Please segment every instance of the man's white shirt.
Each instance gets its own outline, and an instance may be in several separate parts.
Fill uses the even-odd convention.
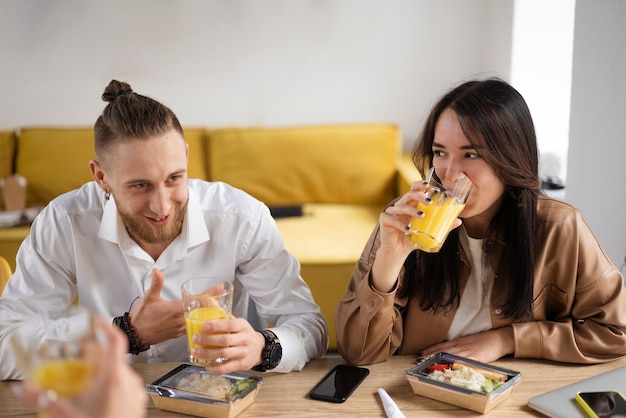
[[[247,318],[255,329],[264,328],[271,324],[283,347],[283,358],[275,371],[284,372],[299,370],[311,359],[325,354],[328,339],[326,323],[305,282],[300,276],[300,264],[286,249],[279,232],[266,206],[247,194],[223,183],[189,179],[188,209],[181,233],[155,261],[130,238],[118,214],[114,199],[104,200],[104,194],[94,181],[52,200],[36,218],[17,255],[17,267],[0,299],[0,379],[11,379],[20,377],[8,343],[8,336],[20,321],[28,322],[35,331],[50,339],[61,338],[71,331],[73,320],[67,318],[52,320],[51,316],[68,308],[77,296],[80,305],[88,307],[97,315],[112,319],[129,311],[133,301],[144,296],[152,281],[152,268],[162,270],[165,280],[161,296],[166,300],[181,300],[181,283],[191,278],[203,276],[219,276],[233,281],[235,290],[233,312],[234,316]],[[128,355],[130,362],[186,361],[188,353],[186,335],[154,345],[138,356]]]

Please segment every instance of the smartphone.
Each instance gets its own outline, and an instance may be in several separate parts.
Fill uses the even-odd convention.
[[[599,391],[597,392],[578,392],[576,395],[576,399],[585,412],[592,418],[611,417],[626,417],[626,400],[620,392],[616,391]]]
[[[369,374],[369,369],[350,365],[337,365],[325,376],[319,382],[308,394],[311,399],[321,400],[329,402],[340,403],[345,402],[346,400]]]

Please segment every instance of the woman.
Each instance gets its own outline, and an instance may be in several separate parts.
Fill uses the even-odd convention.
[[[488,363],[506,355],[579,363],[606,362],[626,354],[626,293],[621,274],[606,256],[582,216],[569,205],[542,195],[538,173],[538,152],[532,119],[524,99],[513,87],[498,78],[463,83],[443,96],[431,112],[413,152],[414,163],[422,175],[433,165],[463,171],[474,185],[465,208],[439,253],[431,254],[416,250],[405,235],[411,218],[425,216],[415,208],[418,202],[427,203],[424,182],[415,182],[409,191],[385,209],[356,266],[347,290],[335,314],[339,352],[351,364],[369,364],[384,361],[393,354],[409,354],[424,357],[443,351]]]

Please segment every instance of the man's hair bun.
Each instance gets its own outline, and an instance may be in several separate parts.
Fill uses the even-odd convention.
[[[116,80],[112,80],[105,89],[104,93],[102,95],[102,99],[107,102],[111,103],[117,99],[117,97],[133,93],[132,89],[128,83],[122,82]]]

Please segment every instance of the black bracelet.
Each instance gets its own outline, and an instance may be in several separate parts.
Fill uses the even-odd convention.
[[[129,343],[129,348],[128,352],[134,355],[137,355],[141,352],[148,350],[151,346],[142,343],[136,331],[132,326],[130,322],[129,313],[127,312],[122,316],[118,316],[113,319],[113,324],[122,330],[126,335],[128,339]]]

